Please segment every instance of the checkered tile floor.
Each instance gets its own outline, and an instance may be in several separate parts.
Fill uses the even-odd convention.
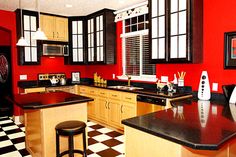
[[[124,135],[122,134],[117,132],[100,125],[90,121],[88,123],[87,121],[88,137],[88,144],[87,153],[88,157],[124,157],[124,143],[123,145]],[[25,132],[24,134],[25,129],[23,125],[21,124],[15,124],[11,118],[5,117],[0,117],[0,157],[31,157],[25,148]]]

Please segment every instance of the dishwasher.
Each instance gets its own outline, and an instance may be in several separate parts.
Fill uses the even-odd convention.
[[[166,98],[156,97],[148,95],[137,95],[137,114],[138,116],[143,115],[149,113],[158,111],[163,110],[166,108]]]

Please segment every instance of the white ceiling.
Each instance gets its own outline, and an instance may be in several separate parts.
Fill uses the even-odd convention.
[[[123,9],[138,3],[146,1],[147,0],[39,0],[40,11],[42,12],[61,15],[68,16],[82,16],[87,15],[96,11],[100,10],[104,8],[108,8],[116,10]],[[0,0],[0,10],[2,10],[15,11],[18,7],[19,9],[19,0]],[[21,0],[21,5],[23,9],[30,10],[37,10],[36,4],[36,0]],[[66,9],[65,4],[71,4],[73,8],[67,8]]]

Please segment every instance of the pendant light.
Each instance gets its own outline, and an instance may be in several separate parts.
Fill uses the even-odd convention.
[[[38,1],[40,0],[36,0],[38,13],[39,21],[39,26],[36,32],[34,37],[33,38],[33,39],[38,40],[47,40],[47,38],[44,32],[41,30],[40,25],[40,11],[39,2]]]
[[[23,35],[23,31],[22,18],[22,11],[21,4],[21,0],[19,0],[20,15],[20,19],[21,17],[20,21],[21,27],[20,25],[21,29],[21,36],[16,45],[19,46],[29,46],[29,45],[25,39]]]

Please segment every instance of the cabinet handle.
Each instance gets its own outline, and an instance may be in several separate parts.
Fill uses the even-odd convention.
[[[106,93],[99,93],[104,95]]]
[[[108,102],[106,100],[105,105],[106,110],[107,108],[107,104]]]
[[[131,100],[131,98],[129,97],[125,97],[125,99]]]
[[[53,39],[54,37],[54,31],[53,33]]]
[[[123,105],[121,105],[121,113],[123,113]]]
[[[117,95],[112,95],[113,97],[117,97]]]
[[[59,37],[59,33],[57,31],[57,39]]]

